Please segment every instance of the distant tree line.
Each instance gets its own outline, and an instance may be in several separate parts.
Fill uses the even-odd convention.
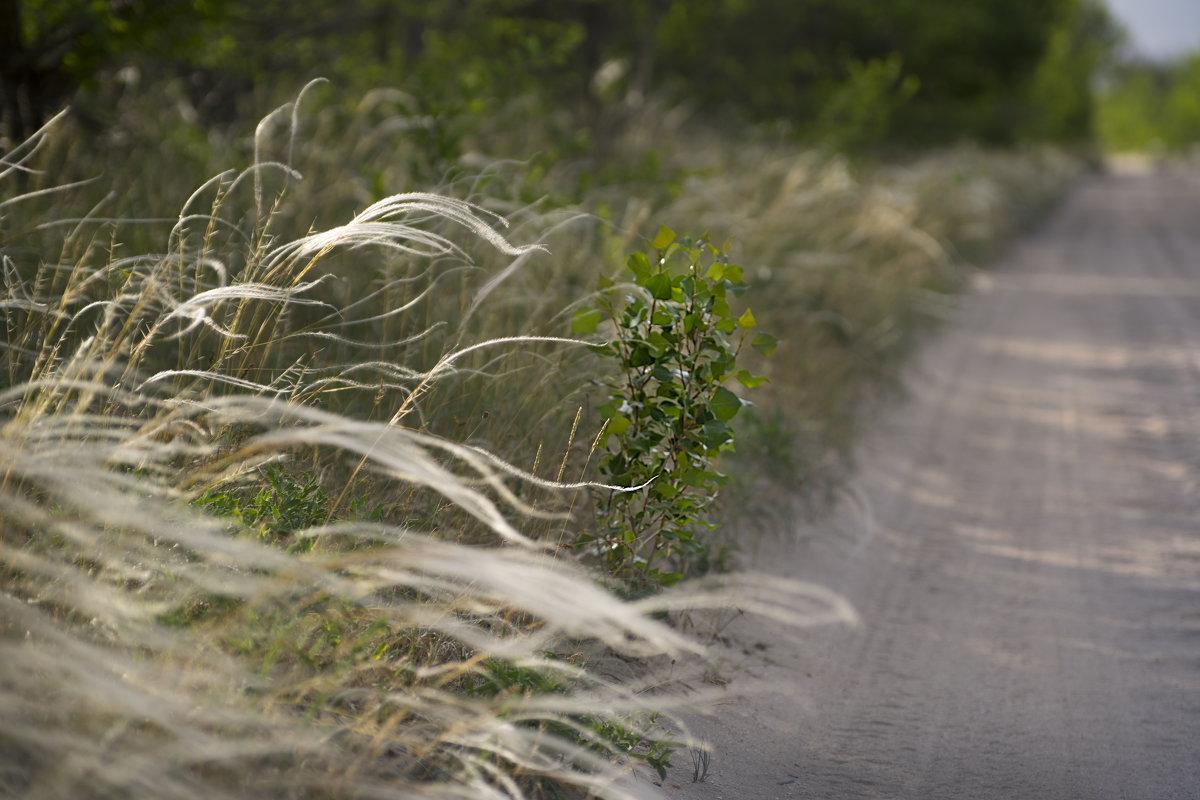
[[[1154,150],[1170,152],[1186,151],[1200,144],[1200,50],[1167,63],[1132,61],[1123,64],[1108,75],[1098,101],[1097,133],[1104,147],[1115,151],[1143,151]]]
[[[487,104],[530,93],[582,115],[595,114],[615,98],[654,93],[692,102],[713,115],[787,123],[800,135],[855,149],[892,141],[922,145],[967,139],[1003,144],[1032,139],[1077,142],[1090,136],[1093,78],[1117,42],[1117,31],[1099,0],[535,0],[141,0],[0,0],[0,87],[5,135],[12,140],[28,134],[49,111],[130,60],[154,67],[148,73],[186,75],[215,113],[228,109],[249,92],[292,92],[311,76],[324,75],[347,89],[399,84],[423,99],[433,112],[452,108],[485,113]]]

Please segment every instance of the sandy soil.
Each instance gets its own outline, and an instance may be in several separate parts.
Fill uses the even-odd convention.
[[[958,318],[931,342],[911,373],[911,399],[885,414],[861,448],[858,488],[871,512],[849,505],[820,525],[797,525],[784,542],[762,542],[752,558],[758,568],[823,584],[847,596],[864,619],[860,627],[793,632],[769,623],[737,622],[726,657],[732,685],[693,730],[716,745],[707,779],[695,784],[687,753],[679,754],[663,789],[671,798],[851,798],[1064,800],[1200,798],[1200,321],[1200,183],[1180,175],[1102,175],[1083,182],[1038,232],[1022,241],[963,300]],[[752,679],[767,687],[746,696]]]

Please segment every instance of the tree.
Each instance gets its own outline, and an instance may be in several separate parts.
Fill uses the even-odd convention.
[[[1031,91],[1035,117],[1031,120],[1027,135],[1033,138],[1070,143],[1076,143],[1092,138],[1095,129],[1094,110],[1094,86],[1100,73],[1112,66],[1117,52],[1124,40],[1122,32],[1104,6],[1094,0],[1074,0],[1064,10],[1063,17],[1053,30],[1048,46],[1035,74]]]
[[[391,84],[411,90],[425,119],[444,120],[464,112],[481,120],[510,97],[535,95],[557,108],[570,109],[581,128],[602,118],[605,100],[594,96],[593,78],[605,63],[622,64],[629,82],[617,86],[652,91],[692,102],[712,115],[788,121],[801,134],[851,148],[891,141],[930,145],[968,137],[1000,144],[1037,136],[1073,140],[1089,127],[1089,84],[1112,28],[1098,0],[713,0],[259,0],[254,3],[211,0],[0,0],[0,97],[6,138],[21,139],[100,71],[130,57],[149,59],[166,73],[198,70],[270,103],[320,74],[348,93]]]
[[[135,0],[0,0],[0,136],[10,147],[24,140],[65,104],[77,89],[96,78],[98,71],[134,51],[165,56],[195,45],[199,40],[199,23],[220,17],[230,0],[158,0],[154,3]]]

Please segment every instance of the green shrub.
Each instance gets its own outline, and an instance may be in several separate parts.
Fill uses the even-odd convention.
[[[735,378],[748,389],[766,380],[738,367],[738,357],[746,343],[768,355],[778,342],[770,335],[756,331],[756,319],[748,308],[737,314],[729,303],[747,290],[742,268],[729,262],[726,251],[706,240],[677,239],[673,231],[663,226],[646,253],[634,253],[627,261],[633,284],[601,278],[597,306],[576,312],[572,326],[575,333],[592,333],[604,317],[612,327],[613,339],[592,349],[618,366],[599,412],[606,420],[607,447],[598,462],[601,475],[625,492],[610,488],[600,499],[598,532],[582,537],[576,545],[598,550],[608,570],[635,590],[672,585],[682,577],[689,559],[704,551],[707,543],[697,533],[712,526],[707,512],[728,477],[717,469],[716,457],[733,449],[734,432],[729,424],[745,403],[725,385]]]

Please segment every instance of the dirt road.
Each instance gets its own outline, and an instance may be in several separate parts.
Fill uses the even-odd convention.
[[[736,629],[729,694],[694,729],[717,746],[706,781],[696,784],[685,753],[664,787],[671,798],[885,798],[921,800],[1072,800],[1200,798],[1200,181],[1164,175],[1108,175],[1083,182],[1038,232],[1022,241],[964,298],[957,318],[930,343],[911,375],[912,398],[886,414],[861,450],[858,489],[870,504],[871,518],[848,506],[824,525],[797,528],[790,544],[762,544],[757,566],[823,584],[846,595],[864,619],[861,628],[790,633],[772,625],[747,623]],[[745,699],[737,686],[758,678],[772,688]]]

